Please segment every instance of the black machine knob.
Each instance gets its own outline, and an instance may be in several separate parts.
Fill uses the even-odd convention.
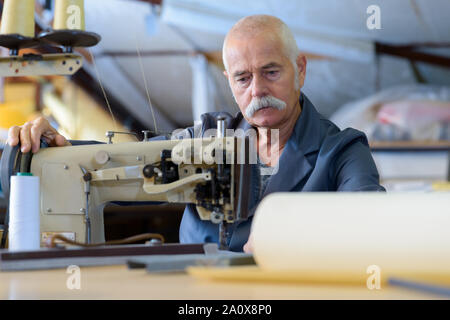
[[[154,169],[155,169],[155,167],[151,165],[146,165],[143,169],[143,174],[145,178],[151,178],[155,176],[157,174]]]

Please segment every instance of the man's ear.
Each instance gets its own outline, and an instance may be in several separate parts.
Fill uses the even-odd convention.
[[[296,59],[296,63],[298,68],[298,73],[300,87],[303,87],[306,71],[307,60],[305,55],[300,53],[297,57]]]
[[[225,71],[223,71],[223,75],[228,79],[228,73],[225,69]]]
[[[304,74],[306,70],[306,66],[307,62],[306,57],[304,54],[299,54],[296,59],[296,63],[298,68],[299,74],[300,72],[299,76],[302,72]]]

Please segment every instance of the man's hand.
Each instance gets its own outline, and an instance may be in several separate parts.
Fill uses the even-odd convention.
[[[253,253],[253,245],[252,234],[251,232],[249,238],[247,242],[243,247],[244,252],[247,253]]]
[[[20,141],[22,154],[31,151],[35,153],[39,150],[41,137],[51,146],[67,146],[71,145],[64,136],[60,135],[43,116],[36,119],[21,126],[14,126],[9,129],[7,143],[11,146],[16,146]]]

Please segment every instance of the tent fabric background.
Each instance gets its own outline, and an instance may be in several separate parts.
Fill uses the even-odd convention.
[[[408,60],[389,56],[381,56],[376,64],[373,42],[380,41],[395,45],[415,42],[450,42],[450,21],[447,16],[450,11],[450,2],[445,0],[396,0],[362,1],[346,0],[337,1],[327,0],[310,1],[302,0],[217,1],[203,0],[164,0],[159,17],[148,3],[120,0],[86,0],[86,29],[101,33],[103,41],[92,50],[97,60],[102,80],[110,93],[116,95],[135,117],[140,117],[151,129],[153,121],[150,113],[141,71],[136,57],[114,57],[101,55],[106,51],[136,51],[136,41],[141,51],[193,51],[220,52],[225,33],[238,19],[246,15],[258,13],[268,13],[282,18],[293,31],[300,47],[304,52],[320,55],[324,59],[309,59],[304,91],[323,115],[329,117],[343,105],[397,85],[410,85],[418,82]],[[193,125],[193,78],[189,55],[168,54],[142,57],[151,100],[157,112],[156,117],[164,130]],[[225,78],[217,67],[208,68],[214,78],[217,98],[207,110],[222,110],[235,112],[237,108]],[[426,82],[450,86],[450,70],[417,62],[417,67]],[[366,9],[370,4],[378,4],[381,11],[381,30],[369,30],[366,25],[367,16]],[[427,49],[428,52],[450,56],[449,48]],[[153,19],[152,30],[148,30],[149,19]],[[94,70],[87,65],[87,70],[95,76]]]

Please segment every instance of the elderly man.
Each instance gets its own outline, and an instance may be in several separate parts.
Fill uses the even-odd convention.
[[[200,135],[214,127],[218,116],[225,117],[228,129],[248,129],[253,128],[258,131],[256,146],[258,153],[258,163],[252,167],[257,173],[277,168],[272,175],[255,174],[250,193],[250,218],[246,221],[231,225],[227,242],[232,251],[251,251],[250,230],[253,215],[256,207],[263,197],[271,193],[281,191],[385,191],[380,184],[377,170],[369,150],[366,135],[353,129],[340,130],[331,122],[320,115],[308,99],[300,90],[304,83],[307,63],[304,55],[300,54],[292,33],[282,21],[275,17],[263,15],[256,15],[243,18],[234,25],[227,35],[223,47],[223,61],[226,69],[224,73],[228,80],[235,99],[241,111],[234,117],[225,113],[203,114]],[[20,140],[23,152],[38,151],[41,137],[48,141],[51,146],[71,145],[68,141],[49,125],[45,119],[40,118],[21,127],[12,127],[9,132],[9,145],[16,145]],[[187,205],[180,228],[180,243],[218,242],[218,225],[200,220],[195,205]],[[193,137],[198,137],[193,127],[185,130]],[[277,130],[278,139],[271,139],[271,130]]]

